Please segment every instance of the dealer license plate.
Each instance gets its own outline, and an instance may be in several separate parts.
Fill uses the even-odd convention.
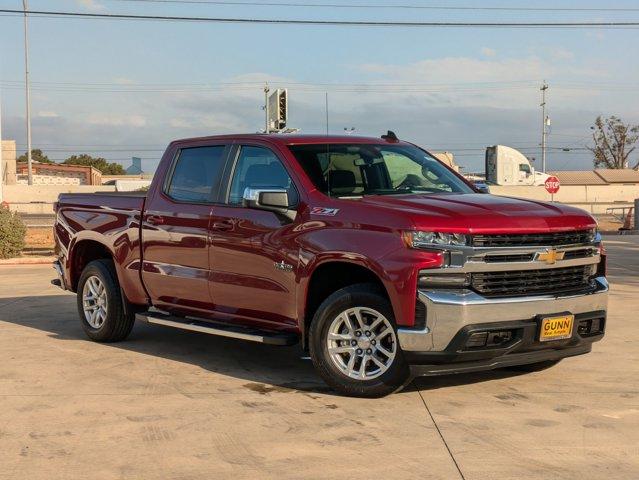
[[[556,340],[566,339],[571,337],[572,335],[574,320],[574,315],[561,315],[559,316],[545,317],[541,319],[540,341],[542,342]]]

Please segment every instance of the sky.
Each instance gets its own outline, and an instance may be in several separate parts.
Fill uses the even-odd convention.
[[[144,171],[153,172],[168,141],[178,138],[227,133],[252,133],[264,128],[263,84],[268,81],[270,88],[289,88],[289,126],[300,128],[302,133],[326,132],[326,94],[328,98],[328,130],[338,134],[354,126],[356,134],[378,136],[389,130],[432,151],[451,151],[465,172],[483,172],[485,146],[500,144],[513,146],[535,160],[535,168],[541,169],[540,139],[542,121],[540,87],[547,80],[547,109],[551,120],[547,170],[592,169],[592,156],[584,147],[591,143],[590,127],[598,115],[616,115],[631,123],[639,123],[639,29],[410,28],[220,24],[216,23],[93,20],[33,17],[29,18],[33,148],[41,148],[51,159],[61,161],[73,154],[87,153],[129,166],[131,156],[142,157]],[[637,8],[635,12],[603,11],[560,11],[432,10],[405,6],[487,6],[530,7],[530,1],[515,1],[321,0],[297,0],[297,4],[332,3],[333,7],[238,5],[190,2],[176,3],[122,0],[29,0],[31,10],[221,17],[340,20],[447,21],[639,21],[639,6],[636,1],[536,1],[535,8]],[[26,151],[23,18],[0,13],[0,95],[3,139],[15,139],[20,153]],[[0,9],[22,9],[22,0],[0,0]],[[368,8],[339,8],[359,4]],[[251,3],[279,3],[256,0]]]

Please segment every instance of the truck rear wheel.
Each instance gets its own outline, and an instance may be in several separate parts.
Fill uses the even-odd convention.
[[[309,340],[310,354],[315,367],[327,384],[340,393],[348,396],[367,397],[371,398],[384,396],[394,392],[401,388],[409,378],[409,369],[403,357],[398,341],[392,308],[389,302],[373,284],[358,284],[341,289],[329,296],[320,306],[315,314],[310,327]]]
[[[77,304],[83,330],[90,339],[99,342],[115,342],[123,340],[128,336],[133,327],[135,316],[133,312],[127,313],[124,308],[119,284],[113,263],[109,260],[101,259],[89,263],[84,269],[78,282],[77,295]]]

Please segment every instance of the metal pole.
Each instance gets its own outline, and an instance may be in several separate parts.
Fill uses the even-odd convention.
[[[543,86],[540,89],[542,93],[542,101],[541,105],[542,109],[542,141],[541,146],[542,152],[542,171],[546,173],[546,112],[545,114],[546,106],[546,99],[545,101],[546,90],[548,89],[548,85],[544,82]]]
[[[4,178],[3,159],[2,136],[2,109],[1,94],[0,90],[0,204],[3,200],[3,188]]]
[[[266,83],[264,88],[265,104],[264,111],[265,109],[265,133],[268,134],[270,133],[269,117],[269,113],[268,94],[270,90],[269,91],[268,83]]]
[[[31,116],[30,93],[29,68],[29,55],[28,32],[28,21],[27,17],[28,5],[28,0],[23,0],[24,18],[24,41],[25,63],[25,78],[26,100],[26,121],[27,143],[27,159],[28,181],[28,185],[33,185],[32,168],[32,156],[31,133]]]
[[[634,221],[633,230],[639,230],[639,199],[635,199],[634,202]]]

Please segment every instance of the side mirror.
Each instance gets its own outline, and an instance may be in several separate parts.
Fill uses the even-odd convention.
[[[291,210],[291,207],[288,193],[286,189],[278,188],[253,188],[247,187],[244,192],[243,197],[245,207],[271,211],[281,214],[293,219],[295,215],[295,211]]]

